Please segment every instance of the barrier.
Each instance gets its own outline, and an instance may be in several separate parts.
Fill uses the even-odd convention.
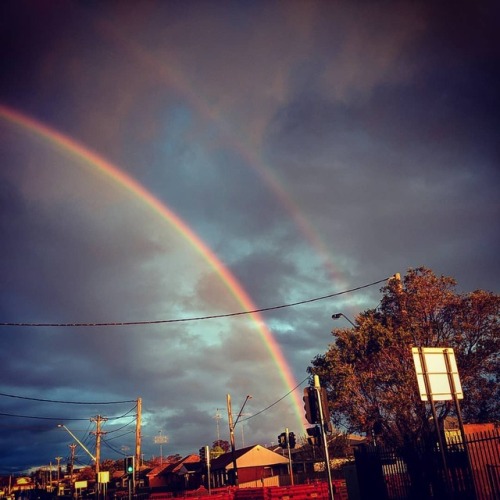
[[[329,490],[327,482],[317,482],[317,483],[289,486],[278,486],[232,489],[213,490],[211,495],[207,496],[207,492],[191,492],[183,497],[192,500],[296,500],[329,500]],[[334,489],[335,500],[348,500],[347,489],[345,480],[334,480],[332,482]],[[167,493],[154,493],[149,497],[153,500],[165,500],[173,498]]]

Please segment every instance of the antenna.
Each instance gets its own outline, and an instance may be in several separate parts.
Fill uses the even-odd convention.
[[[220,408],[216,408],[216,413],[213,418],[216,420],[217,432],[217,439],[218,445],[220,442],[220,431],[219,422],[222,418],[222,416],[220,412]]]

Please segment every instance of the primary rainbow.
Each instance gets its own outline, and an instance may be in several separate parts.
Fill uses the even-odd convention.
[[[79,158],[96,169],[102,174],[118,184],[127,191],[138,197],[147,205],[175,228],[196,250],[215,271],[229,290],[245,310],[251,311],[258,309],[241,284],[200,237],[177,215],[164,203],[157,198],[142,185],[115,165],[71,138],[31,117],[4,105],[0,104],[0,117],[7,121],[33,133],[37,136]],[[297,421],[302,429],[304,424],[301,398],[298,391],[294,389],[297,383],[280,347],[271,332],[267,327],[260,313],[254,312],[249,314],[257,326],[260,334],[265,344],[276,364],[287,388],[293,392]]]

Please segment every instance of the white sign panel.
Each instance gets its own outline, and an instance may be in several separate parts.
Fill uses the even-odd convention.
[[[433,401],[437,401],[452,400],[454,391],[457,399],[463,399],[463,393],[460,381],[454,352],[452,348],[412,348],[412,352],[415,365],[416,373],[421,399],[424,401],[428,401],[428,393],[425,382],[426,374],[429,384],[429,391]]]

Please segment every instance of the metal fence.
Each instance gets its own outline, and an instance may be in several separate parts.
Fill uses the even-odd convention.
[[[464,444],[460,436],[451,436],[446,439],[444,455],[436,445],[429,447],[412,445],[396,451],[382,446],[361,446],[355,453],[357,475],[361,500],[366,500],[375,498],[383,500],[496,500],[500,499],[500,430],[496,430],[468,435]]]

